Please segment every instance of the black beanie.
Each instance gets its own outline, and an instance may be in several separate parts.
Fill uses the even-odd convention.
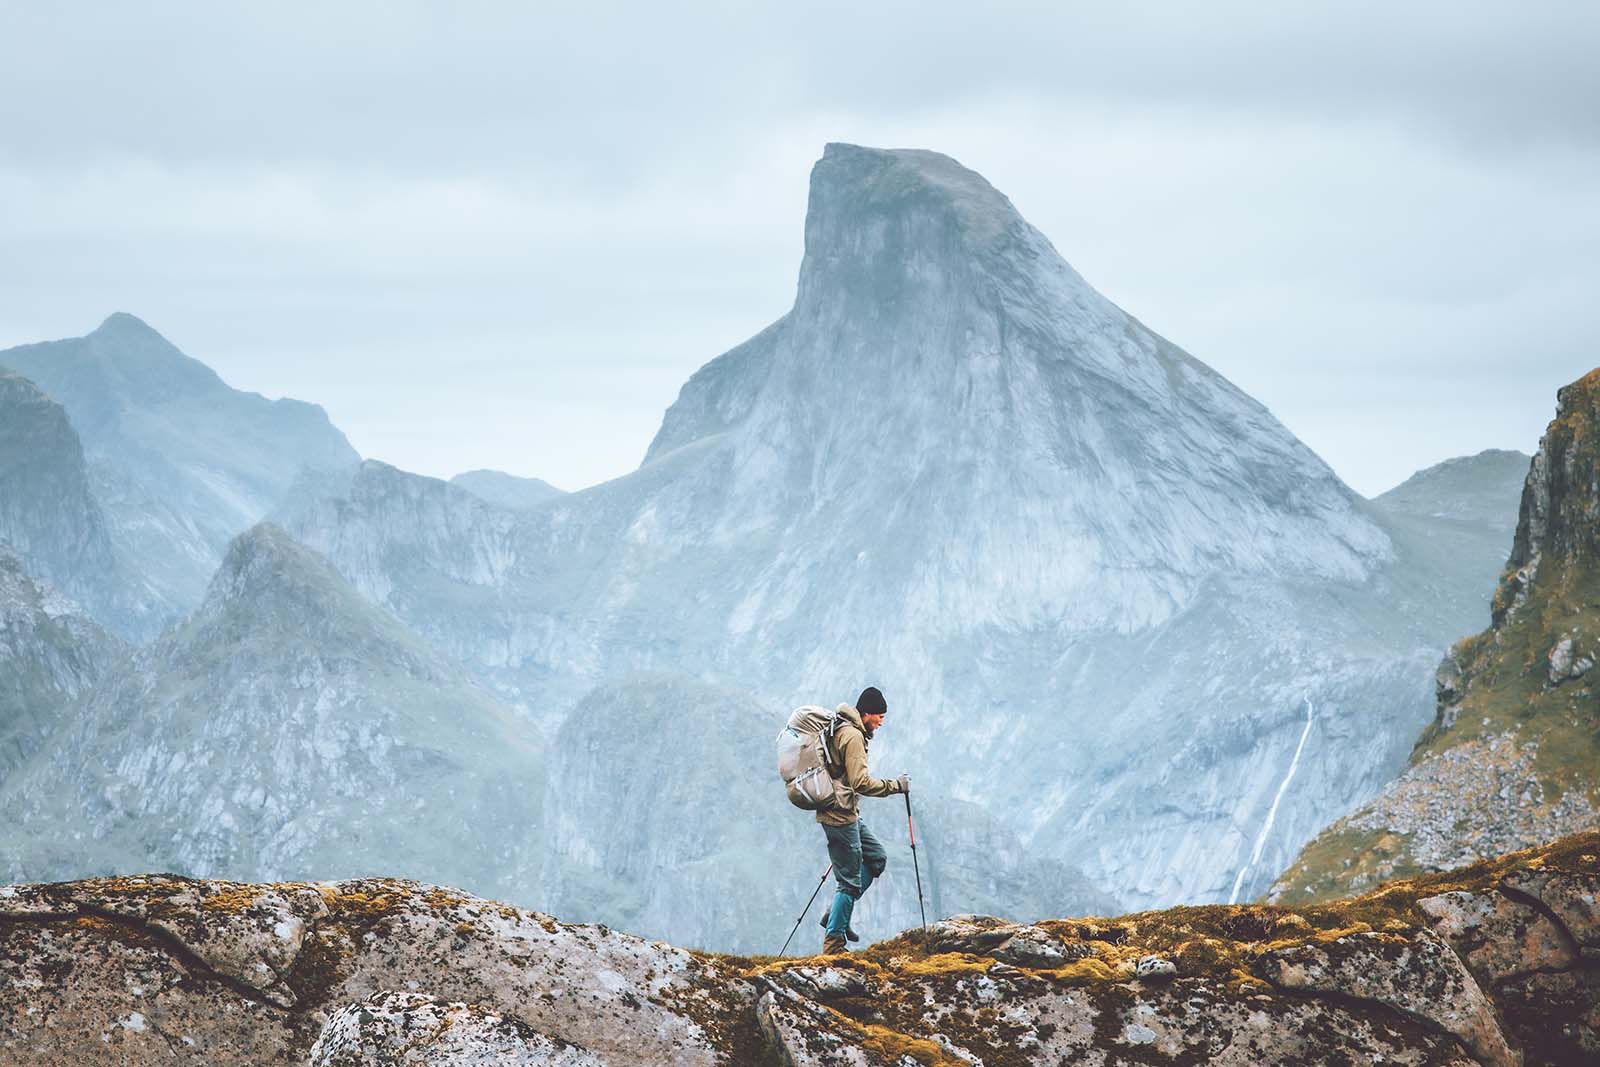
[[[856,710],[862,715],[881,715],[886,714],[887,708],[885,700],[881,692],[875,687],[868,687],[862,691],[856,702]]]

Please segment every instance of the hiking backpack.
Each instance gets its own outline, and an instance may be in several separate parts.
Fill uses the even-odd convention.
[[[804,706],[794,710],[776,741],[778,771],[785,784],[790,803],[804,810],[824,810],[836,806],[836,784],[827,767],[833,761],[832,738],[840,720],[838,712],[814,706]]]

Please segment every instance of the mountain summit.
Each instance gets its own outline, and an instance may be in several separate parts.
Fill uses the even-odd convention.
[[[895,546],[918,615],[938,615],[959,626],[1067,624],[1082,630],[1150,626],[1181,610],[1207,575],[1219,572],[1359,578],[1391,555],[1389,542],[1335,475],[1257,402],[1099,295],[984,178],[938,153],[833,144],[812,171],[804,256],[794,309],[771,328],[696,373],[666,415],[646,465],[694,442],[722,436],[731,450],[729,487],[711,503],[729,526],[816,515],[832,533],[829,552],[845,565],[866,547],[851,531],[869,529]],[[815,562],[814,523],[778,535]],[[867,598],[848,596],[856,618]]]

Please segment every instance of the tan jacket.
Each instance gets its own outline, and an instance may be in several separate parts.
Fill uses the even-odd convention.
[[[868,774],[867,750],[868,742],[860,714],[852,705],[840,704],[837,709],[841,720],[834,732],[830,746],[834,761],[829,763],[827,772],[835,778],[837,804],[833,808],[816,812],[816,822],[833,826],[846,826],[858,820],[857,806],[858,796],[883,797],[900,793],[899,783],[892,779],[873,779]]]

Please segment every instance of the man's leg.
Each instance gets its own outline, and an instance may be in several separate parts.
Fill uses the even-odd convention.
[[[869,830],[865,823],[858,821],[860,847],[862,858],[861,889],[862,893],[885,871],[887,863],[887,854],[883,845]]]
[[[830,859],[832,863],[836,882],[836,892],[829,916],[826,935],[828,940],[843,944],[855,900],[859,897],[863,889],[863,865],[861,839],[858,821],[841,827],[824,825]]]

